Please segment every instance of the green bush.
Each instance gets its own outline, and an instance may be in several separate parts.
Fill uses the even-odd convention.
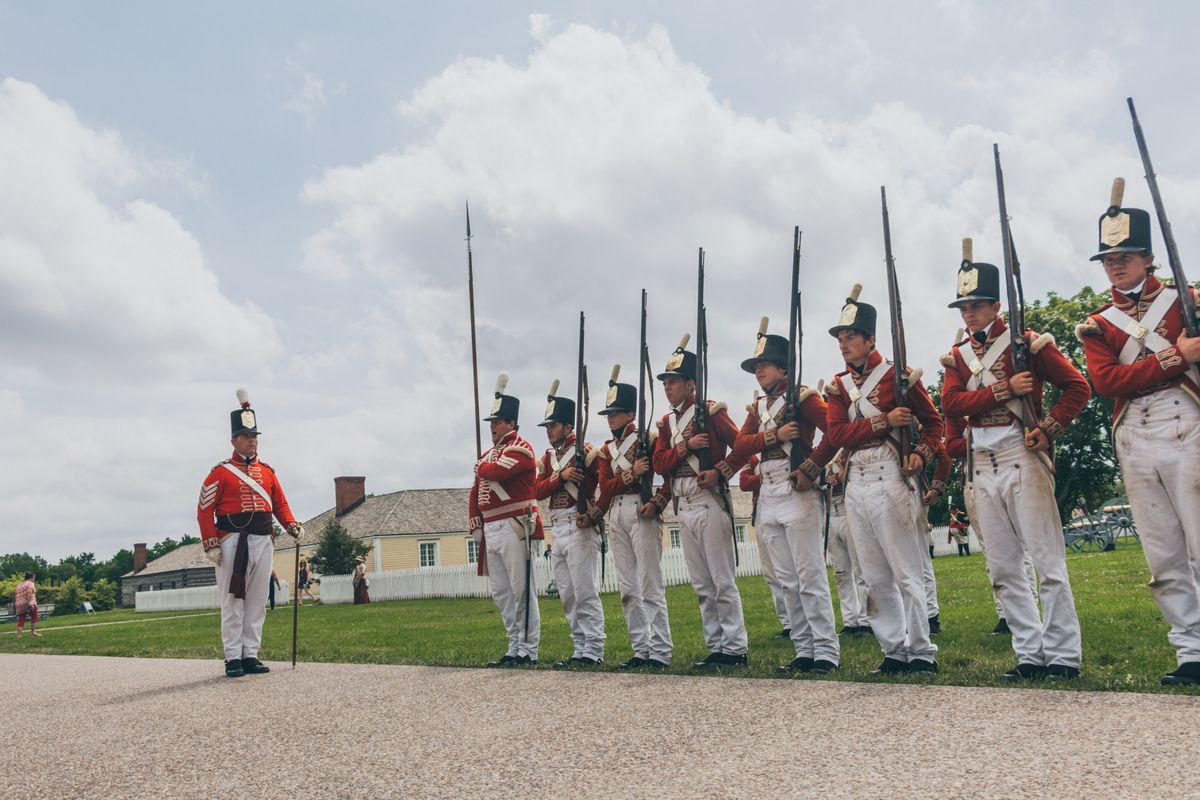
[[[117,586],[106,579],[101,579],[94,583],[90,592],[90,599],[96,611],[103,611],[110,610],[115,607],[117,595]]]
[[[55,615],[65,615],[81,613],[83,602],[89,600],[89,596],[83,581],[77,576],[73,576],[58,587],[58,596],[55,602]],[[39,605],[44,602],[39,595]]]

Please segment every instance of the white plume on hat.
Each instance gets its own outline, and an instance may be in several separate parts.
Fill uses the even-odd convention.
[[[250,407],[250,403],[247,390],[239,387],[236,391],[236,396],[241,407],[246,408]]]
[[[498,396],[504,392],[507,387],[509,380],[509,373],[501,371],[498,375],[495,387],[495,394]]]

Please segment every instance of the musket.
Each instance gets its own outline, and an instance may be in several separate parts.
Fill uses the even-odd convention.
[[[893,380],[897,407],[909,408],[908,394],[910,386],[901,303],[891,241],[890,222],[886,198],[886,188],[881,186],[881,198],[885,253],[893,351]],[[911,424],[897,429],[901,467],[906,469],[917,435],[917,428],[915,419]],[[925,474],[923,469],[914,475],[921,495],[927,490]]]
[[[468,262],[468,284],[471,342],[475,419],[475,434],[477,450],[477,460],[482,458],[481,419],[479,396],[479,385],[477,361],[477,349],[473,279],[473,259],[471,247],[471,241],[472,237],[469,216],[469,202],[466,202],[466,234]]]
[[[1172,272],[1183,318],[1183,323],[1190,337],[1200,336],[1200,323],[1197,319],[1195,306],[1190,290],[1190,286],[1184,273],[1179,253],[1161,196],[1143,132],[1131,96],[1127,102],[1139,151],[1167,253],[1169,266]],[[1118,213],[1111,208],[1110,213]],[[1113,205],[1119,206],[1119,201]]]
[[[789,330],[788,373],[785,406],[788,411],[788,421],[801,422],[801,413],[797,400],[797,390],[802,362],[801,350],[802,340],[801,296],[799,289],[799,279],[801,247],[801,231],[795,225],[792,264]],[[798,445],[800,440],[792,440],[790,450],[790,472],[795,472],[806,457]]]
[[[585,315],[581,310],[579,320],[579,346],[577,364],[577,382],[574,467],[584,476],[586,472],[586,439],[589,417],[590,394],[589,393],[586,364],[584,360],[585,346]],[[581,477],[577,486],[576,509],[578,515],[590,515],[589,501],[592,499],[585,493],[586,477]],[[601,573],[601,586],[605,578],[605,558],[607,547],[603,519],[596,523],[601,536],[600,549]]]
[[[704,303],[704,268],[705,254],[701,246],[698,257],[697,328],[697,340],[695,394],[695,411],[693,419],[693,430],[695,435],[708,434],[707,380],[708,376],[707,348],[706,307]],[[723,475],[717,473],[717,497],[730,520],[732,545],[735,558],[735,566],[740,564],[733,513],[727,487]],[[709,448],[705,447],[695,451],[700,468],[699,473],[713,468]]]
[[[523,635],[523,642],[527,644],[528,639],[531,597],[532,571],[532,535],[534,531],[532,505],[527,510],[523,522],[526,549],[525,568],[524,597],[525,601]]]
[[[296,536],[294,566],[293,597],[293,626],[292,649],[292,669],[296,669],[297,657],[298,631],[298,611],[300,594],[299,591],[299,573],[300,545],[299,536]]]
[[[1006,293],[1009,316],[1010,349],[1014,375],[1030,370],[1030,349],[1025,333],[1025,312],[1019,262],[1017,258],[1007,210],[1006,197],[998,144],[993,144],[1001,230],[1001,241],[1004,261]],[[1026,433],[1039,425],[1030,395],[1020,397],[1021,421]]]
[[[641,295],[641,312],[640,333],[637,436],[638,436],[636,459],[650,458],[649,432],[647,428],[646,407],[647,400],[646,383],[648,372],[650,368],[647,341],[647,291],[643,289]],[[653,471],[649,470],[639,480],[641,505],[650,502],[653,497]]]

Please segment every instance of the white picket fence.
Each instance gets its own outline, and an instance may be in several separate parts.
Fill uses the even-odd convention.
[[[136,612],[150,612],[213,609],[220,608],[222,594],[216,584],[211,586],[138,592],[134,595]],[[276,606],[288,605],[290,597],[287,581],[281,581],[282,588],[276,590]]]
[[[488,578],[477,576],[474,564],[367,573],[371,601],[407,599],[468,597],[483,598],[490,597]],[[353,603],[353,587],[351,576],[321,576],[321,599],[323,604]],[[681,549],[669,549],[664,551],[661,563],[665,585],[688,584],[689,578]],[[752,541],[738,545],[738,576],[761,575],[761,570],[757,545]],[[538,594],[545,596],[553,578],[550,560],[538,556],[532,561]],[[602,592],[614,592],[619,589],[610,551],[606,556]]]

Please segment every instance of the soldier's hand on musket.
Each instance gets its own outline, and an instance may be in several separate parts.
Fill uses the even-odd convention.
[[[303,529],[301,524],[297,523],[287,532],[294,538],[298,540],[303,534]]]
[[[1196,363],[1200,362],[1200,337],[1189,337],[1186,330],[1181,332],[1176,342],[1176,346],[1181,356],[1189,363]],[[1198,316],[1200,316],[1200,311],[1198,311]]]
[[[802,491],[810,489],[813,485],[813,481],[799,469],[790,472],[790,477],[794,487],[797,491]]]
[[[1035,451],[1048,451],[1050,444],[1050,439],[1040,427],[1038,427],[1027,433],[1025,442],[1028,449]]]
[[[913,416],[911,410],[906,407],[897,407],[886,413],[886,418],[889,425],[894,428],[899,428],[906,427],[912,424],[913,420]]]
[[[1033,391],[1034,380],[1031,372],[1025,371],[1012,376],[1009,380],[1010,390],[1014,396],[1021,397],[1029,394]]]
[[[566,467],[560,471],[560,479],[564,482],[577,483],[581,482],[584,476],[582,471],[573,465]]]
[[[719,474],[716,469],[702,470],[697,477],[697,484],[699,488],[706,490],[711,490],[717,487]]]
[[[777,439],[782,442],[792,441],[800,436],[800,428],[797,422],[792,421],[785,424],[777,429]]]
[[[576,527],[582,529],[589,527],[593,524],[592,523],[590,516],[586,514],[577,513],[576,518]]]
[[[914,452],[909,454],[906,464],[902,471],[904,475],[913,475],[923,470],[924,463],[920,455]]]
[[[639,478],[651,470],[650,459],[646,457],[635,459],[632,470],[634,477]]]
[[[656,517],[658,512],[656,504],[652,501],[640,505],[638,513],[642,519],[652,519]]]
[[[687,447],[691,450],[701,450],[709,447],[709,437],[707,433],[703,434],[695,435],[688,439]]]
[[[937,500],[940,494],[932,489],[926,491],[922,497],[922,503],[926,506],[932,506]]]

